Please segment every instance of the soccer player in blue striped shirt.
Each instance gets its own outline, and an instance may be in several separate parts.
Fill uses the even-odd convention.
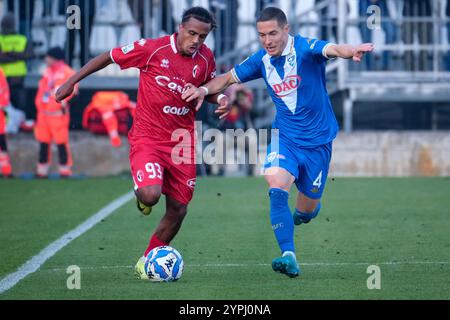
[[[242,83],[257,79],[263,78],[277,111],[273,127],[278,132],[277,143],[271,143],[265,163],[265,176],[269,187],[271,224],[282,255],[272,261],[272,269],[293,278],[299,275],[300,271],[296,258],[294,240],[294,225],[298,225],[308,223],[317,216],[321,208],[320,200],[324,191],[332,154],[332,144],[337,135],[339,129],[326,87],[325,67],[328,60],[334,58],[352,59],[356,62],[360,62],[364,54],[371,52],[375,47],[370,43],[354,46],[344,44],[338,45],[321,40],[306,38],[299,35],[291,36],[286,16],[282,10],[274,7],[268,7],[262,11],[257,21],[257,27],[259,38],[263,48],[235,67],[229,72],[212,80],[203,87],[198,88],[192,87],[186,89],[183,98],[188,102],[198,98],[198,109],[206,96],[221,92],[234,83]],[[289,192],[294,182],[298,190],[296,209],[292,215],[288,204]],[[224,110],[217,110],[225,116]]]

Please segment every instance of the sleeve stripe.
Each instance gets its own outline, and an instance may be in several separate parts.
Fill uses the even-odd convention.
[[[234,79],[237,83],[242,83],[242,82],[239,78],[236,73],[235,69],[234,67],[231,71],[231,73]]]
[[[333,43],[329,43],[326,45],[325,46],[322,51],[322,55],[327,59],[330,59],[328,55],[327,54],[327,49],[330,47],[336,45]]]
[[[110,52],[110,57],[114,64],[117,64],[114,59],[113,56],[112,52],[113,52],[114,49],[111,49]]]
[[[204,82],[206,82],[208,78],[209,64],[209,63],[205,56],[203,55],[198,51],[198,54],[205,60],[206,64],[206,69]]]

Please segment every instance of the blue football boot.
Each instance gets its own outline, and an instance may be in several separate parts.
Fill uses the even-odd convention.
[[[294,254],[292,253],[285,253],[282,257],[274,259],[272,262],[272,268],[275,272],[279,272],[280,273],[285,274],[291,278],[295,278],[295,277],[299,276],[300,272],[301,272]]]

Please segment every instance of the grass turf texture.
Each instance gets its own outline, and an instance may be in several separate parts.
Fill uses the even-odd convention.
[[[30,275],[2,295],[0,299],[450,299],[450,208],[450,180],[442,178],[374,179],[338,179],[328,182],[320,215],[310,224],[297,227],[295,237],[302,274],[299,278],[290,279],[271,270],[270,263],[279,253],[270,224],[265,182],[261,179],[211,179],[199,179],[195,196],[182,230],[172,244],[183,255],[186,265],[182,279],[178,283],[158,284],[136,280],[133,275],[133,266],[145,248],[150,235],[164,212],[164,200],[155,207],[150,217],[141,217],[131,201],[56,254],[35,273]],[[0,273],[2,277],[13,271],[47,245],[75,227],[118,196],[129,191],[131,181],[111,178],[76,181],[32,181],[0,180]],[[81,269],[81,290],[68,290],[66,268],[71,265],[78,265]],[[381,269],[381,290],[368,290],[366,283],[369,276],[366,272],[369,265],[378,265]],[[295,202],[294,189],[291,194],[291,208]]]

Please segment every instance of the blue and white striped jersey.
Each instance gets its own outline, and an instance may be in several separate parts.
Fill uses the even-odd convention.
[[[277,114],[272,128],[279,129],[280,137],[300,147],[314,147],[326,144],[334,140],[339,129],[326,87],[325,68],[327,59],[326,50],[332,43],[315,39],[309,39],[298,35],[294,37],[290,36],[286,47],[281,56],[272,57],[263,49],[257,52],[235,67],[232,71],[236,81],[242,83],[260,78],[264,79],[272,99],[277,109]]]

